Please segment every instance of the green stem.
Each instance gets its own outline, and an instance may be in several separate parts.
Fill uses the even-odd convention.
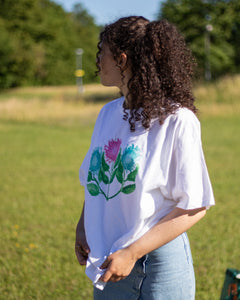
[[[122,190],[122,186],[121,189],[116,193],[112,196],[107,198],[109,199],[108,200],[113,198],[117,196]]]
[[[95,181],[98,186],[100,191],[104,196],[108,201],[108,198],[104,192],[101,188],[96,178],[94,177],[93,176],[93,181]]]
[[[109,182],[110,180],[112,175],[113,169],[113,164],[111,167],[111,171],[112,172],[108,171],[109,175]],[[107,197],[107,199],[109,199],[108,196],[109,196],[110,186],[110,181],[108,184]]]
[[[109,199],[108,200],[113,198],[117,196],[122,190],[124,186],[124,183],[128,180],[124,179],[122,185],[121,183],[121,187],[119,191],[112,196],[107,198]]]

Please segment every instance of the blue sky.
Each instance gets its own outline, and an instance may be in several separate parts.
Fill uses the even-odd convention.
[[[115,21],[118,17],[133,15],[141,15],[151,20],[155,19],[160,7],[161,0],[78,0],[80,1],[74,0],[53,0],[57,3],[63,6],[65,10],[70,11],[72,10],[74,4],[81,3],[94,18],[97,24],[102,25]]]

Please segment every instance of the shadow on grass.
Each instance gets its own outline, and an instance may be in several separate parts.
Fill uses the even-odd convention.
[[[69,102],[73,101],[87,103],[105,103],[121,97],[121,96],[120,92],[115,92],[111,93],[99,93],[83,94],[69,95],[65,95],[62,98],[64,101]]]
[[[120,93],[115,93],[111,94],[97,94],[85,95],[83,98],[84,101],[87,102],[95,103],[106,102],[110,101],[117,98],[121,96]]]

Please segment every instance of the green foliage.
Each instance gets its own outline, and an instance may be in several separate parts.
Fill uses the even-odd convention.
[[[207,54],[205,50],[206,35],[209,34],[210,46],[210,53],[209,60],[211,67],[212,76],[215,78],[227,73],[239,72],[240,68],[239,49],[240,51],[240,32],[239,34],[240,24],[239,18],[240,10],[240,2],[235,0],[223,1],[198,0],[194,1],[188,0],[168,0],[163,2],[158,17],[161,18],[165,18],[176,25],[185,37],[187,43],[191,49],[198,62],[200,75],[203,76],[207,58]],[[207,31],[206,27],[208,24],[212,25],[212,31]]]
[[[62,7],[49,0],[21,0],[17,1],[9,0],[0,0],[0,25],[1,29],[0,38],[1,47],[0,54],[0,88],[5,88],[24,85],[46,85],[75,84],[75,75],[76,61],[75,52],[76,48],[84,48],[83,61],[83,67],[85,71],[84,82],[90,82],[96,81],[95,72],[95,54],[97,50],[96,46],[99,32],[99,27],[95,25],[94,20],[80,4],[75,6],[74,11],[70,13],[65,12]]]
[[[96,67],[95,63],[96,59],[97,45],[99,33],[100,29],[95,25],[94,20],[80,4],[76,4],[74,7],[73,16],[74,23],[76,28],[78,43],[78,48],[84,49],[84,58],[83,67],[88,71],[85,78],[87,82],[91,82],[96,81],[96,75],[95,77]]]
[[[4,22],[2,18],[0,18],[0,29],[1,27],[0,42],[1,45],[0,50],[0,87],[7,88],[14,85],[17,79],[14,72],[14,67],[13,58],[12,60],[15,51],[14,50],[14,45],[13,40],[9,39],[8,32],[6,28]]]

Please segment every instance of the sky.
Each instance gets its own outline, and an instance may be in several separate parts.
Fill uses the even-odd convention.
[[[95,21],[98,25],[102,25],[113,22],[120,17],[132,15],[140,15],[148,18],[150,21],[155,20],[160,8],[160,4],[162,0],[78,0],[53,0],[57,3],[62,5],[66,11],[71,11],[75,3],[81,3],[88,13],[94,17]]]

